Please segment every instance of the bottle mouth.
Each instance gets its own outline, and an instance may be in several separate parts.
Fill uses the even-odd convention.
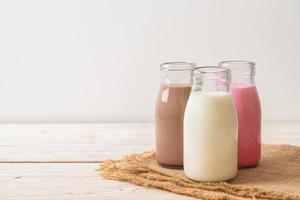
[[[229,65],[247,65],[255,67],[256,63],[252,61],[240,60],[231,60],[227,61],[223,61],[218,64],[221,65],[226,65],[224,66]]]
[[[229,76],[230,78],[230,69],[222,67],[214,66],[198,66],[200,67],[195,67],[192,71],[192,76],[210,76]]]
[[[165,62],[167,63],[162,63],[160,66],[160,70],[177,71],[191,70],[195,68],[195,63],[183,62]]]
[[[219,63],[220,68],[221,67],[230,69],[232,73],[241,73],[245,75],[255,75],[255,69],[256,63],[252,61],[234,60],[230,61],[223,61]]]

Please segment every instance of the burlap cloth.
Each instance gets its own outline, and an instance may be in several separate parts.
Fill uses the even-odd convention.
[[[129,182],[138,185],[151,188],[156,188],[201,199],[219,200],[246,199],[261,199],[284,200],[300,200],[300,147],[285,145],[263,145],[262,152],[262,159],[258,167],[254,168],[239,170],[237,177],[230,182],[217,182],[213,183],[205,182],[195,182],[186,178],[181,170],[163,168],[155,162],[155,152],[147,152],[126,156],[120,160],[107,160],[100,164],[100,173],[105,179],[119,180]]]

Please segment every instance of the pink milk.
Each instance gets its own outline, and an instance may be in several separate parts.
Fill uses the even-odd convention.
[[[260,102],[257,90],[255,84],[248,84],[238,83],[236,84],[232,83],[231,88],[232,96],[236,107],[238,118],[238,164],[239,168],[252,167],[257,165],[260,159],[261,151],[261,113]]]

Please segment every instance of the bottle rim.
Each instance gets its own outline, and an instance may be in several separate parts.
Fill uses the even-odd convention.
[[[160,64],[160,70],[177,71],[191,70],[195,68],[195,63],[185,62],[167,62]]]
[[[247,64],[254,67],[256,66],[256,63],[252,61],[244,60],[227,60],[229,61],[225,61],[219,62],[219,65],[234,64],[243,64],[247,65]]]
[[[198,66],[200,67],[195,67],[192,71],[192,76],[205,75],[205,74],[209,75],[210,74],[221,75],[230,76],[230,69],[222,67],[216,66]]]

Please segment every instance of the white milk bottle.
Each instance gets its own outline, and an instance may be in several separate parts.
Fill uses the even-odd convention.
[[[197,67],[192,72],[192,90],[186,108],[184,116],[184,171],[186,176],[191,179],[198,181],[224,181],[234,178],[237,172],[237,117],[230,91],[230,70],[219,67]]]

